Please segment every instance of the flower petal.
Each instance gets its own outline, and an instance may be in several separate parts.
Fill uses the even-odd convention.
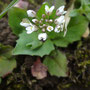
[[[47,5],[45,5],[45,11],[48,12],[49,10],[49,6]]]
[[[60,31],[60,26],[58,26],[60,25],[56,26],[54,31],[57,33],[61,32]]]
[[[32,19],[33,24],[34,23],[37,23],[39,21],[36,19]]]
[[[62,6],[58,8],[56,12],[56,15],[59,16],[65,14],[66,14],[67,11],[64,11],[65,6]]]
[[[51,32],[51,30],[52,32],[54,28],[52,26],[48,26],[47,29],[47,31]]]
[[[30,21],[26,18],[24,18],[20,24],[22,26],[27,27],[31,25],[32,25]]]
[[[36,12],[32,10],[27,10],[28,17],[36,17]]]
[[[60,16],[59,18],[55,19],[55,24],[59,24],[59,25],[63,23],[65,20],[65,16]]]
[[[47,38],[47,34],[45,33],[41,33],[38,35],[38,39],[41,40],[45,41]]]
[[[56,6],[52,6],[50,9],[51,14],[52,13],[55,7]]]

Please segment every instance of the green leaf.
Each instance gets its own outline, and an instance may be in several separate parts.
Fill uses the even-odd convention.
[[[1,44],[0,45],[0,56],[4,56],[5,57],[10,58],[12,54],[12,50],[13,48],[12,47],[8,45],[9,46],[5,46]]]
[[[3,77],[8,74],[12,72],[12,71],[16,66],[16,61],[12,56],[12,47],[10,46],[5,46],[1,44],[0,45],[0,77]]]
[[[48,3],[44,3],[41,7],[37,12],[37,18],[40,20],[42,18],[42,14],[45,14],[45,5],[49,5],[48,6],[50,5]]]
[[[27,44],[25,45],[32,48],[30,49],[36,49],[40,47],[41,45],[42,47],[42,42],[38,41],[37,39],[36,41],[31,41],[33,42]]]
[[[60,36],[58,38],[54,39],[53,40],[54,44],[59,47],[67,47],[68,45],[69,44],[74,42],[75,41],[80,40],[86,29],[88,25],[88,22],[84,16],[79,15],[75,17],[72,17],[70,22],[68,26],[68,30],[66,36],[64,37],[62,37],[61,33]]]
[[[8,19],[9,23],[9,24],[11,28],[12,29],[14,34],[19,35],[24,29],[24,27],[20,26],[20,22],[21,22],[23,18],[28,18],[26,11],[22,9],[18,8],[14,8],[16,7],[10,9],[8,14],[9,20]]]
[[[81,0],[81,5],[84,10],[86,6],[89,5],[90,5],[90,0]]]
[[[46,40],[45,43],[44,41],[42,45],[42,42],[38,40],[38,32],[34,32],[31,34],[27,34],[26,32],[22,32],[24,33],[20,34],[20,38],[17,42],[17,44],[13,52],[14,55],[23,55],[21,54],[26,55],[36,55],[41,56],[41,57],[45,55],[49,55],[52,50],[54,50],[54,48],[53,44],[50,40]],[[36,43],[35,42],[37,42],[37,46]]]
[[[5,8],[5,10],[1,13],[0,14],[0,19],[6,14],[8,10],[16,4],[19,0],[14,0],[7,6],[9,7]]]
[[[62,77],[66,77],[67,75],[67,60],[65,55],[59,51],[54,51],[51,55],[46,57],[43,63],[48,67],[48,70],[50,74],[55,76]]]
[[[90,21],[90,13],[86,13],[86,15],[89,21]]]
[[[10,60],[5,57],[1,56],[0,57],[0,77],[3,77],[8,74],[12,72],[12,71],[16,66],[16,60],[14,59]]]
[[[69,16],[71,17],[75,17],[75,16],[79,15],[79,10],[77,9],[75,9],[71,11]]]

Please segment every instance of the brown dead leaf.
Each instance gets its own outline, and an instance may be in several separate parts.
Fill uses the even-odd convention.
[[[42,79],[46,77],[47,77],[47,67],[43,64],[41,63],[40,58],[38,58],[31,68],[31,71],[32,75],[38,79]]]
[[[84,34],[83,33],[83,38],[87,38],[89,35],[90,33],[89,28],[89,26]]]
[[[23,8],[21,9],[27,9],[27,8],[29,4],[28,2],[22,0],[18,0],[20,1],[13,7]]]

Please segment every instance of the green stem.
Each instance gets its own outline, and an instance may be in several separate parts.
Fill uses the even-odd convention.
[[[20,0],[14,0],[6,7],[8,8],[5,8],[3,12],[0,13],[0,19],[4,16],[11,7],[13,7],[13,5],[14,5]]]

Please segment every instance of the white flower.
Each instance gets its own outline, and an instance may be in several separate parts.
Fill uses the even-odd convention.
[[[65,6],[62,6],[58,8],[56,12],[56,15],[59,16],[65,14],[66,14],[67,11],[64,11]]]
[[[38,35],[38,39],[44,41],[47,39],[47,34],[45,33],[41,33]]]
[[[27,27],[33,24],[26,18],[24,18],[20,24],[22,26]]]
[[[55,19],[55,24],[58,24],[59,25],[65,22],[65,16],[60,16],[59,18]]]
[[[36,19],[32,19],[33,24],[34,23],[37,23],[39,21]]]
[[[51,30],[52,32],[54,28],[52,26],[48,26],[47,29],[47,31],[51,32]]]
[[[32,25],[28,27],[26,27],[27,34],[31,34],[33,32],[38,30],[37,26],[33,25]]]
[[[53,11],[55,7],[56,6],[52,6],[50,9],[48,5],[45,5],[45,11],[47,15],[50,15]]]
[[[36,12],[32,10],[27,10],[28,17],[36,17]]]
[[[62,28],[58,25],[56,26],[54,31],[57,33],[59,33],[61,29]]]

